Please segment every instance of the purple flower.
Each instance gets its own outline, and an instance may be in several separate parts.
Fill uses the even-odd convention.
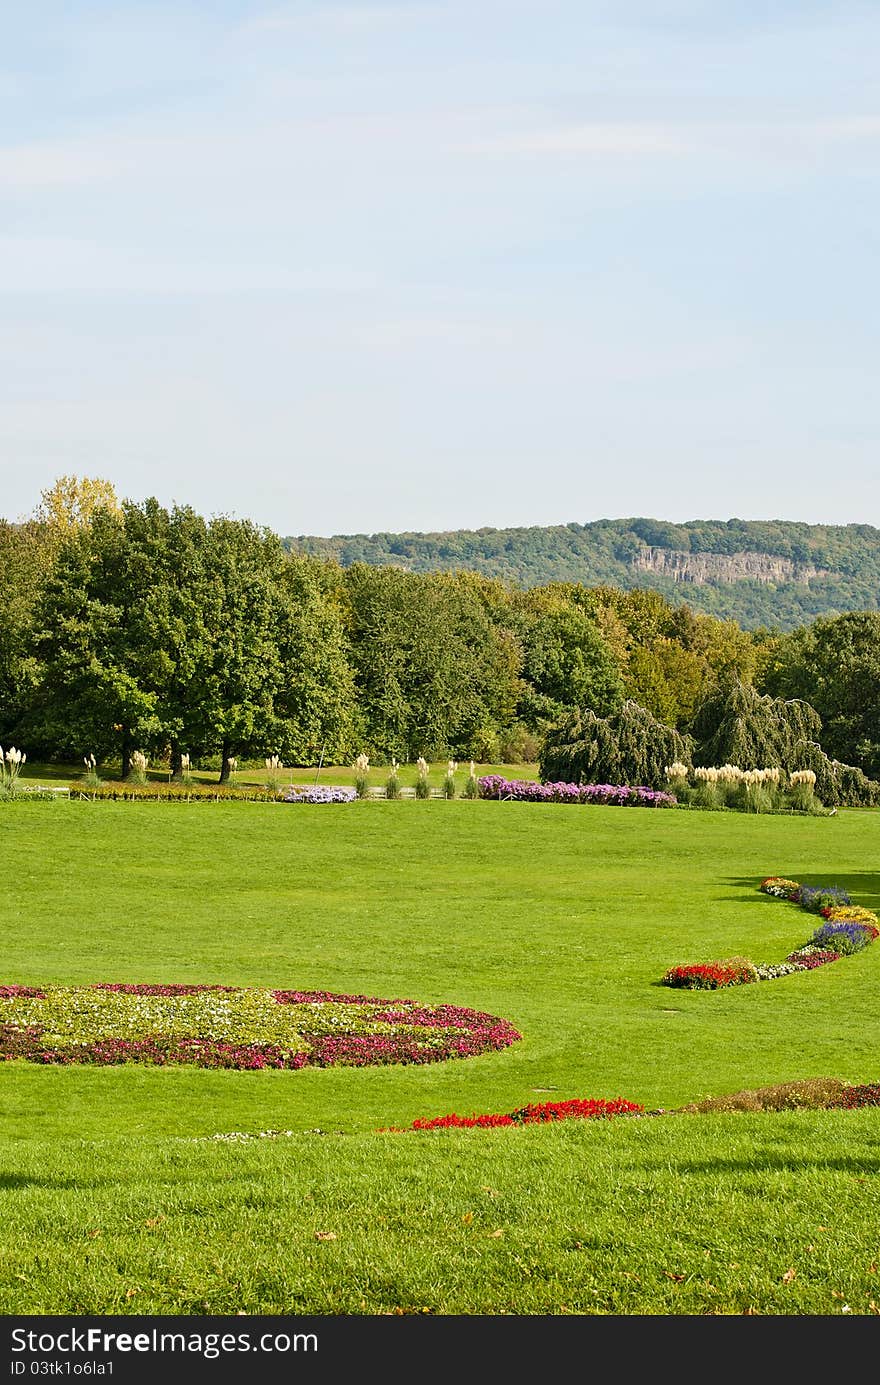
[[[480,777],[478,783],[480,798],[545,803],[583,804],[587,803],[618,806],[666,807],[676,806],[677,800],[673,794],[652,789],[646,786],[582,785],[571,783],[538,783],[534,781],[508,780],[499,774]]]

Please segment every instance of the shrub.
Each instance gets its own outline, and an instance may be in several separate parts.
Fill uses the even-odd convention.
[[[392,757],[391,766],[391,771],[386,781],[385,788],[385,793],[386,799],[393,800],[399,800],[401,797],[401,790],[399,774],[399,764],[396,759]]]
[[[456,782],[455,777],[458,767],[456,760],[449,759],[448,766],[443,785],[443,793],[445,798],[449,800],[453,799],[456,795]]]
[[[277,802],[280,797],[263,786],[202,785],[198,784],[186,785],[178,783],[156,783],[141,785],[124,782],[103,782],[95,787],[87,788],[81,784],[70,784],[70,798],[86,799],[91,801],[162,802],[213,802],[228,801]]]
[[[426,759],[421,755],[417,761],[417,767],[418,775],[415,787],[415,795],[418,800],[426,800],[430,798],[431,794],[430,786],[428,781],[429,765]]]
[[[677,1113],[696,1114],[707,1114],[739,1111],[750,1112],[796,1110],[805,1109],[824,1109],[837,1103],[846,1091],[845,1083],[833,1076],[796,1081],[709,1098],[677,1108]]]
[[[522,724],[516,724],[508,731],[502,735],[498,749],[501,763],[507,764],[530,763],[537,761],[539,753],[539,741],[532,731]]]

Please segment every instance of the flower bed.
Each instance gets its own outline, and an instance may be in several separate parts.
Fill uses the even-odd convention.
[[[0,1059],[21,1058],[35,1063],[116,1065],[130,1062],[161,1065],[182,1063],[214,1068],[256,1069],[427,1063],[454,1058],[465,1058],[505,1048],[522,1037],[507,1021],[485,1013],[447,1005],[427,1007],[410,1000],[209,985],[135,985],[127,983],[102,983],[79,987],[0,987]]]
[[[810,913],[818,914],[825,920],[814,932],[808,941],[790,953],[784,962],[755,964],[744,958],[672,966],[664,976],[661,984],[682,989],[716,989],[757,981],[776,979],[797,971],[808,971],[861,951],[880,936],[880,920],[872,911],[853,904],[847,892],[836,886],[806,886],[784,877],[768,877],[760,882],[759,890],[773,897],[795,902]]]
[[[304,788],[292,787],[286,791],[283,798],[283,802],[294,803],[320,804],[331,803],[349,803],[355,801],[358,797],[356,789],[352,787],[330,786],[320,786],[316,785]]]
[[[724,961],[701,964],[679,965],[669,969],[663,979],[663,984],[671,987],[686,989],[716,989],[734,985],[751,983],[759,979],[758,968],[744,959],[729,959]]]
[[[677,801],[673,794],[643,786],[585,785],[570,783],[538,783],[534,781],[509,780],[498,774],[480,777],[477,782],[480,798],[540,803],[595,804],[619,806],[676,807]]]
[[[734,1111],[757,1112],[781,1112],[793,1110],[848,1110],[880,1106],[880,1082],[850,1086],[836,1078],[813,1078],[710,1098],[669,1110],[663,1108],[646,1112],[650,1116],[693,1114],[710,1114]],[[430,1131],[452,1129],[480,1129],[539,1124],[570,1119],[596,1119],[646,1114],[643,1106],[621,1098],[608,1101],[597,1099],[583,1099],[527,1106],[509,1113],[492,1113],[463,1116],[453,1113],[438,1117],[416,1119],[408,1129],[416,1131]],[[249,1136],[235,1132],[227,1135],[214,1135],[213,1139],[256,1139],[288,1132],[265,1132]],[[384,1133],[405,1133],[396,1126]]]
[[[541,1124],[571,1119],[603,1119],[621,1115],[642,1114],[645,1108],[622,1098],[616,1098],[610,1101],[601,1099],[577,1099],[528,1105],[508,1113],[496,1113],[466,1116],[460,1116],[455,1113],[429,1119],[416,1119],[410,1129],[422,1131],[455,1128],[491,1128]]]

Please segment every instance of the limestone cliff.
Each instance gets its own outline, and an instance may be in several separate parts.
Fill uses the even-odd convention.
[[[811,580],[829,575],[827,570],[779,556],[752,552],[736,552],[729,554],[694,552],[656,547],[646,547],[632,556],[631,567],[636,570],[661,574],[679,583],[702,585],[708,583],[730,583],[745,580],[776,584],[790,582],[808,585]]]

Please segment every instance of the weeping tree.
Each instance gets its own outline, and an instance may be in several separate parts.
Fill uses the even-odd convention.
[[[540,759],[541,780],[579,783],[604,783],[661,788],[666,785],[666,767],[676,762],[691,763],[691,739],[657,720],[650,712],[633,700],[627,700],[619,711],[606,718],[599,717],[591,710],[574,710],[548,730],[543,742]]]
[[[694,762],[699,765],[735,764],[743,768],[778,767],[789,773],[799,769],[812,769],[817,776],[816,794],[827,805],[867,805],[880,801],[880,785],[866,778],[861,770],[828,757],[819,743],[822,724],[818,713],[808,702],[798,699],[788,701],[759,693],[752,687],[736,682],[712,692],[700,707],[691,727],[695,741]]]

